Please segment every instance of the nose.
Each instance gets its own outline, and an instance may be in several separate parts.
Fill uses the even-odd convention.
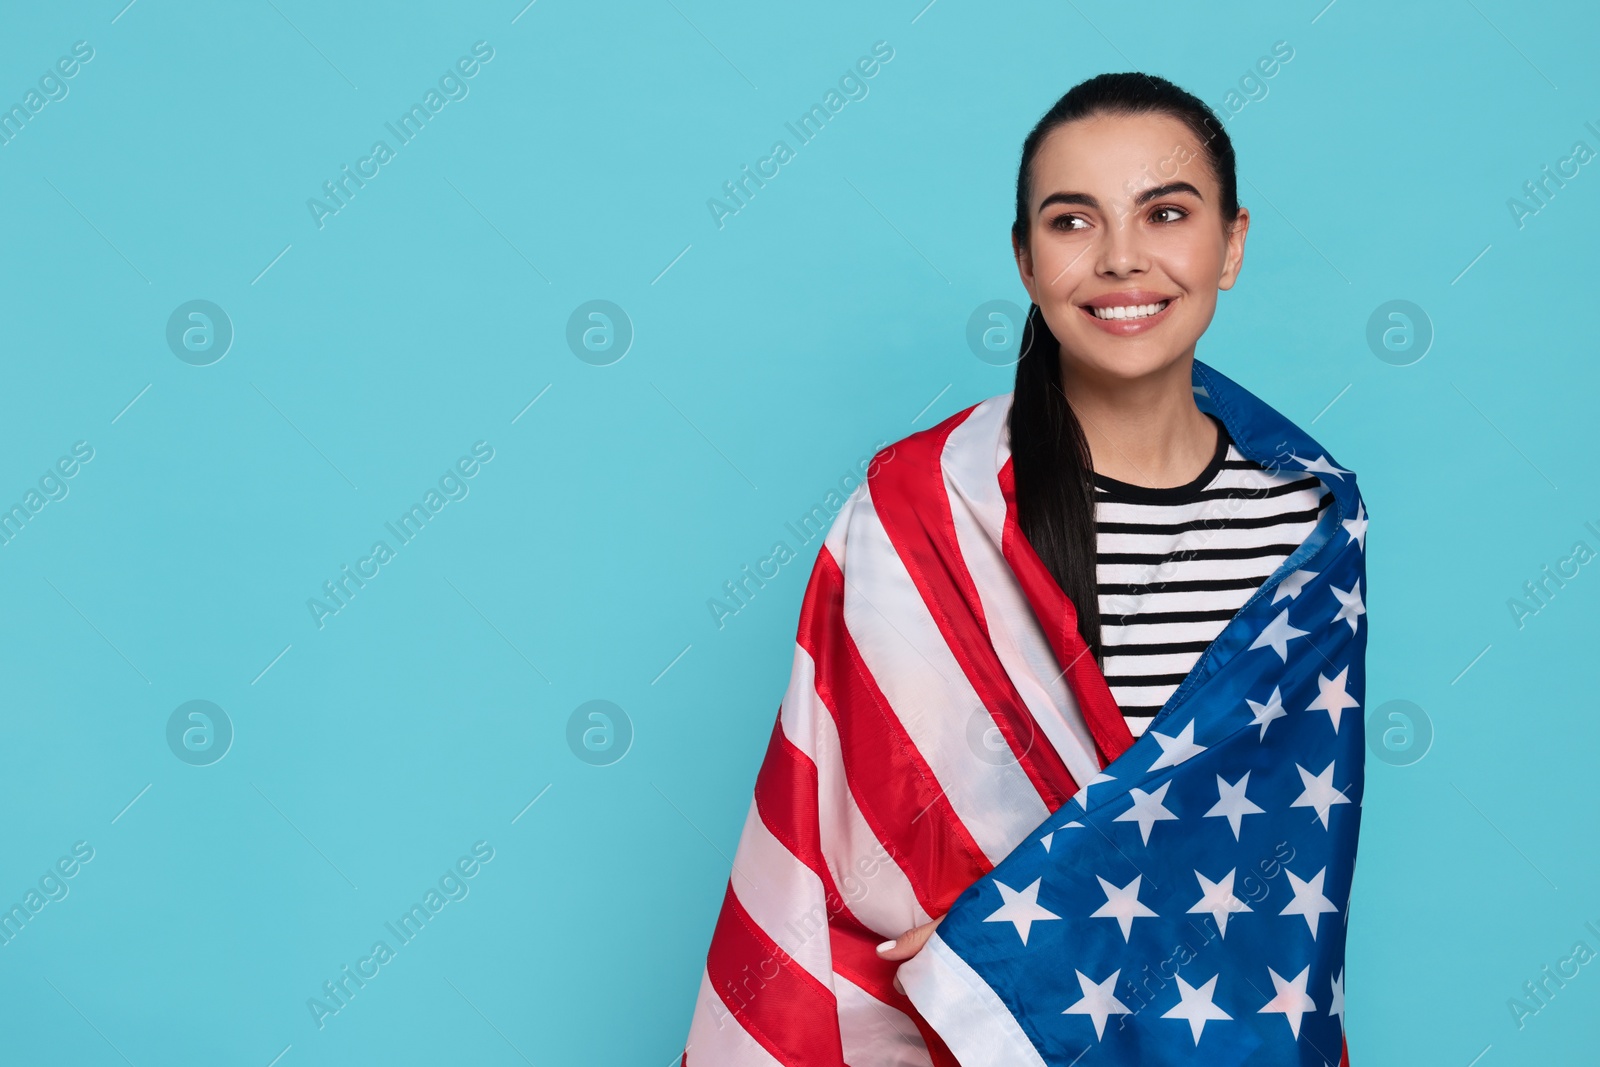
[[[1136,213],[1119,209],[1103,230],[1095,269],[1100,275],[1120,278],[1145,272],[1148,266],[1141,228],[1137,224]]]

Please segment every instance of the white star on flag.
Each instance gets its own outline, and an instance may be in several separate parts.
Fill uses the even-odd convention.
[[[1114,776],[1099,772],[1072,797],[1086,810],[1088,803],[1088,791],[1095,785],[1110,782],[1115,780]]]
[[[1236,872],[1236,867],[1218,882],[1212,882],[1197,870],[1193,871],[1202,888],[1202,899],[1188,910],[1189,914],[1209,912],[1217,923],[1220,936],[1225,937],[1228,916],[1233,913],[1253,911],[1250,907],[1234,895],[1233,888]]]
[[[1332,680],[1319,672],[1318,677],[1319,695],[1307,706],[1306,711],[1325,710],[1329,713],[1335,734],[1339,731],[1342,709],[1359,707],[1358,702],[1347,693],[1347,678],[1349,669],[1346,665]]]
[[[1320,572],[1315,572],[1299,569],[1286,576],[1279,582],[1270,603],[1276,603],[1285,596],[1293,599],[1297,599],[1305,584]]]
[[[1136,899],[1142,875],[1136,876],[1126,887],[1117,887],[1100,876],[1095,875],[1107,897],[1107,902],[1099,907],[1090,917],[1108,917],[1117,919],[1126,943],[1130,938],[1132,921],[1138,917],[1158,918],[1158,914]]]
[[[1318,473],[1326,473],[1337,477],[1342,481],[1343,474],[1352,472],[1338,467],[1330,462],[1325,453],[1314,460],[1308,460],[1291,452],[1290,457],[1304,466],[1307,471]]]
[[[1221,775],[1217,775],[1219,800],[1211,809],[1206,812],[1204,817],[1227,817],[1235,837],[1239,839],[1242,816],[1249,814],[1265,814],[1264,810],[1245,796],[1250,772],[1246,770],[1237,783],[1229,784]]]
[[[1189,985],[1181,976],[1175,975],[1180,993],[1180,1003],[1160,1017],[1182,1019],[1190,1022],[1193,1039],[1197,1047],[1205,1022],[1212,1020],[1232,1020],[1230,1016],[1212,1001],[1218,976],[1214,976],[1198,988]]]
[[[1306,992],[1310,968],[1309,964],[1291,981],[1280,977],[1272,968],[1268,967],[1276,992],[1275,997],[1260,1009],[1259,1013],[1275,1012],[1284,1014],[1289,1023],[1293,1035],[1297,1040],[1303,1014],[1316,1008],[1315,1002]]]
[[[1326,868],[1321,869],[1310,881],[1304,881],[1285,868],[1295,897],[1279,915],[1302,915],[1306,920],[1312,936],[1316,938],[1320,916],[1324,913],[1337,913],[1339,909],[1323,895],[1322,889]]]
[[[1153,771],[1163,767],[1175,766],[1205,750],[1206,746],[1197,745],[1194,741],[1194,723],[1192,719],[1177,736],[1170,736],[1153,730],[1146,731],[1153,735],[1162,748],[1162,752],[1147,770]]]
[[[1341,967],[1338,975],[1331,978],[1332,999],[1328,1010],[1328,1014],[1339,1018],[1342,1032],[1344,1027],[1344,1012],[1343,967]]]
[[[1288,617],[1288,609],[1286,608],[1265,627],[1247,650],[1270,646],[1286,664],[1287,658],[1287,641],[1306,635],[1309,631],[1300,630],[1292,626]]]
[[[1114,971],[1103,983],[1096,983],[1080,971],[1075,971],[1084,997],[1061,1013],[1091,1016],[1096,1031],[1097,1039],[1102,1039],[1105,1024],[1111,1014],[1131,1014],[1130,1010],[1116,998],[1113,992],[1115,983],[1120,974],[1120,968]]]
[[[1175,820],[1179,817],[1166,808],[1162,802],[1172,783],[1168,780],[1152,793],[1136,787],[1130,788],[1129,793],[1133,798],[1132,806],[1116,817],[1113,821],[1136,821],[1139,826],[1143,843],[1147,845],[1151,830],[1156,821]]]
[[[1358,510],[1355,518],[1343,520],[1341,524],[1348,533],[1350,540],[1356,542],[1364,553],[1364,538],[1368,524],[1364,510],[1364,501],[1358,498]]]
[[[1357,617],[1366,611],[1360,591],[1360,582],[1358,578],[1351,590],[1341,590],[1330,585],[1330,591],[1339,600],[1341,607],[1331,621],[1330,625],[1342,619],[1348,621],[1353,634],[1357,631]]]
[[[1022,943],[1026,945],[1033,921],[1056,920],[1062,918],[1037,904],[1037,899],[1042,881],[1041,877],[1021,891],[1014,890],[995,879],[991,879],[1000,891],[1003,901],[1001,908],[985,918],[983,922],[994,922],[1007,921],[1013,923],[1021,938]]]
[[[1054,834],[1054,831],[1041,837],[1040,842],[1048,853],[1050,850]],[[1082,823],[1076,820],[1068,822],[1057,828],[1058,830],[1075,827],[1082,827]]]
[[[1288,715],[1281,702],[1280,688],[1276,685],[1267,703],[1259,704],[1246,698],[1246,702],[1250,707],[1254,715],[1253,725],[1259,724],[1261,728],[1258,740],[1263,741],[1268,726],[1272,720]]]
[[[1305,788],[1301,795],[1291,803],[1290,807],[1310,806],[1314,808],[1325,830],[1328,826],[1328,813],[1332,805],[1350,803],[1349,798],[1332,785],[1334,762],[1330,762],[1323,772],[1314,776],[1304,767],[1296,763],[1296,767],[1300,774]]]

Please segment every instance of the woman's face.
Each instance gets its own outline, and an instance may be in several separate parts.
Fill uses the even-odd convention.
[[[1139,379],[1187,358],[1214,315],[1218,289],[1231,289],[1241,265],[1249,212],[1241,208],[1233,233],[1226,232],[1220,211],[1220,188],[1196,139],[1184,124],[1167,115],[1099,115],[1059,126],[1045,137],[1032,163],[1029,243],[1014,246],[1022,279],[1076,373],[1100,379]]]

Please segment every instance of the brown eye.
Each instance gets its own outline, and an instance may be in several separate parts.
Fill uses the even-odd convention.
[[[1072,214],[1064,214],[1054,218],[1049,224],[1054,230],[1070,232],[1082,228],[1072,225],[1074,222],[1084,222],[1080,217]]]
[[[1174,222],[1178,221],[1182,218],[1187,217],[1188,213],[1182,209],[1171,206],[1165,206],[1157,209],[1153,214],[1152,217],[1168,212],[1175,213],[1177,217],[1170,220]]]

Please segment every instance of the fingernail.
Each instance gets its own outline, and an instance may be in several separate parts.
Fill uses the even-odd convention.
[[[876,948],[876,952],[880,955],[896,946],[897,942],[896,940],[890,940],[879,944]]]

